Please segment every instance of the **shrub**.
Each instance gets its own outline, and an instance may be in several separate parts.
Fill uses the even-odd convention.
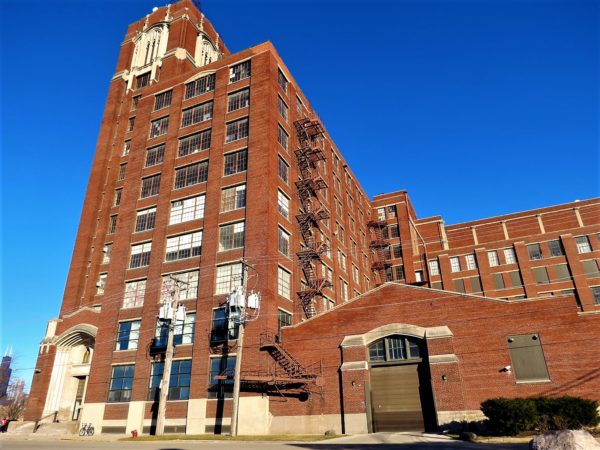
[[[481,410],[488,418],[488,433],[499,435],[515,435],[522,432],[539,429],[543,431],[565,429],[578,429],[584,427],[592,427],[600,424],[600,417],[597,410],[599,402],[591,400],[566,396],[557,398],[547,398],[543,397],[531,398],[499,398],[486,400],[481,406]]]

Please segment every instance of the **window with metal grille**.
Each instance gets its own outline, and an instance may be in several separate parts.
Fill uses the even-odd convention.
[[[530,260],[540,260],[542,257],[540,245],[539,243],[534,243],[536,244],[531,244],[527,245],[527,248]]]
[[[287,93],[287,89],[288,81],[286,77],[280,69],[278,69],[278,84],[283,91]]]
[[[224,155],[224,176],[232,175],[237,173],[242,172],[247,170],[247,164],[248,160],[247,155],[247,148],[239,151],[234,152]]]
[[[280,156],[278,156],[278,175],[279,177],[283,182],[287,184],[288,183],[289,175],[289,166],[285,160]]]
[[[185,85],[185,98],[186,100],[214,90],[215,86],[215,74],[213,73]]]
[[[244,184],[223,189],[221,199],[221,212],[226,212],[246,207],[246,185]]]
[[[209,101],[199,105],[183,110],[182,115],[182,120],[181,127],[185,127],[205,121],[212,119],[213,107],[213,101]]]
[[[150,82],[150,79],[151,73],[149,72],[143,74],[136,77],[136,87],[137,89],[148,86]]]
[[[229,82],[232,83],[242,80],[251,76],[251,62],[252,61],[248,60],[230,67],[230,78]]]
[[[127,167],[127,163],[120,164],[118,176],[118,181],[120,181],[124,180],[126,172]]]
[[[116,351],[130,350],[137,349],[139,337],[141,320],[136,320],[134,321],[130,321],[120,322],[119,325],[116,347]]]
[[[154,111],[159,110],[170,106],[172,101],[172,96],[173,90],[168,90],[170,91],[163,92],[155,96]]]
[[[125,283],[125,288],[123,302],[123,308],[131,308],[143,306],[146,286],[146,280],[138,280],[134,281],[130,281]]]
[[[226,138],[225,142],[227,143],[231,142],[248,137],[248,133],[249,127],[248,118],[244,118],[226,124]]]
[[[209,149],[211,144],[211,129],[209,129],[184,137],[179,140],[178,157],[184,156],[204,150]]]
[[[278,96],[278,110],[281,117],[287,122],[288,114],[288,107],[285,103],[282,98]]]
[[[152,121],[150,128],[149,138],[154,138],[166,134],[168,130],[169,118],[168,116]]]
[[[285,231],[281,228],[278,228],[278,248],[279,252],[286,256],[289,256],[289,254],[290,234]]]
[[[243,281],[242,263],[235,263],[219,266],[217,267],[215,295],[226,294],[230,294],[235,287],[242,286]]]
[[[135,268],[149,265],[152,243],[148,241],[147,243],[137,244],[131,246],[131,257],[130,261],[129,268]]]
[[[108,400],[109,403],[118,402],[130,402],[134,376],[134,364],[124,365],[113,366],[111,378],[109,385]]]
[[[147,149],[145,164],[145,167],[149,167],[157,165],[163,163],[164,156],[165,144],[161,144],[161,145]]]
[[[290,300],[291,284],[291,275],[288,271],[281,267],[278,267],[278,295]]]
[[[116,215],[112,215],[114,216],[110,216],[108,228],[107,232],[108,234],[112,234],[116,231],[117,221],[118,216]]]
[[[189,400],[191,373],[191,359],[185,360],[174,360],[172,363],[168,386],[167,400]],[[148,401],[158,401],[160,397],[160,391],[164,368],[164,362],[153,362],[152,366],[148,394]]]
[[[202,236],[202,231],[195,232],[167,238],[165,261],[172,261],[194,257],[201,256]]]
[[[282,125],[278,125],[278,141],[281,146],[287,151],[288,147],[288,143],[289,137],[288,133],[280,126]]]
[[[586,236],[579,236],[574,238],[577,246],[577,250],[579,254],[591,252],[591,248],[589,240],[590,239]]]
[[[220,226],[219,251],[224,251],[233,249],[238,248],[242,248],[244,245],[245,229],[244,222],[239,222],[237,223]]]
[[[232,112],[249,106],[250,90],[247,88],[230,94],[228,94],[228,106],[227,111]]]
[[[205,195],[201,195],[185,199],[173,201],[171,204],[171,209],[169,219],[169,225],[171,225],[198,219],[202,219],[204,217],[205,201]]]
[[[136,219],[135,232],[140,232],[149,230],[153,229],[155,225],[156,215],[156,207],[151,208],[140,211],[137,212]]]
[[[161,175],[157,173],[156,175],[150,176],[142,179],[142,182],[140,198],[145,198],[153,196],[158,194],[160,189],[160,185]]]
[[[205,182],[207,181],[208,171],[208,160],[175,169],[175,184],[174,189],[180,189],[189,186]]]

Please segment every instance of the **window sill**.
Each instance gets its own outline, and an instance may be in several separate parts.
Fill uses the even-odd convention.
[[[553,382],[549,379],[541,379],[537,380],[532,380],[520,381],[516,380],[515,383],[518,384],[536,384],[549,383]]]

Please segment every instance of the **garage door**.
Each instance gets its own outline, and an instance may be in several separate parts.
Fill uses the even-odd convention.
[[[424,424],[419,389],[418,364],[401,365],[380,367],[372,367],[370,373],[374,431],[424,431]]]

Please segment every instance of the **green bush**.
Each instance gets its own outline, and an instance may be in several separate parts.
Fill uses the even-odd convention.
[[[544,431],[562,429],[578,429],[584,427],[592,427],[600,424],[600,417],[597,410],[598,401],[566,396],[557,398],[547,398],[543,397],[531,398],[503,398],[489,399],[482,403],[481,409],[488,419],[487,424],[488,433],[498,435],[514,435],[527,431],[539,430]]]

